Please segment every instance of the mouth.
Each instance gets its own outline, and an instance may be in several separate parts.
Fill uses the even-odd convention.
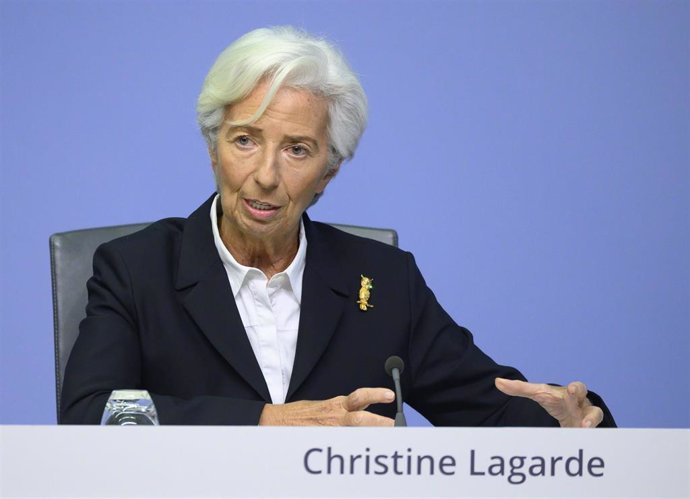
[[[253,199],[244,199],[245,205],[253,216],[264,219],[272,216],[279,208],[279,206]]]
[[[246,200],[247,204],[251,207],[255,209],[265,211],[277,209],[277,206],[275,206],[270,204],[255,200]]]

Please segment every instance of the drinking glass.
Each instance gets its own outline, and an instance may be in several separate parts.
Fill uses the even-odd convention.
[[[158,415],[154,404],[148,391],[144,390],[113,390],[107,402],[101,421],[101,425],[159,425]]]

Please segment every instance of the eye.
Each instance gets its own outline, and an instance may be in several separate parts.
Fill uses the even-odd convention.
[[[298,144],[297,145],[293,145],[289,147],[289,152],[294,156],[300,157],[308,155],[309,151],[305,146]]]
[[[235,144],[243,148],[246,148],[252,145],[252,141],[248,135],[240,135],[235,138],[234,141]]]

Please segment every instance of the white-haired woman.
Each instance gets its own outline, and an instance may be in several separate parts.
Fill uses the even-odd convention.
[[[165,219],[133,235],[104,244],[94,256],[94,275],[88,284],[90,302],[65,374],[62,423],[98,423],[110,391],[119,388],[146,388],[152,395],[162,424],[392,425],[394,393],[383,365],[392,353],[405,359],[404,398],[436,425],[538,425],[591,426],[615,424],[602,401],[578,382],[564,388],[526,383],[518,370],[496,364],[476,347],[469,332],[455,323],[434,299],[409,253],[311,221],[304,212],[317,200],[345,160],[351,159],[366,124],[367,103],[360,83],[339,52],[327,42],[289,27],[253,30],[223,51],[207,75],[197,106],[199,125],[206,140],[218,191],[186,219]]]

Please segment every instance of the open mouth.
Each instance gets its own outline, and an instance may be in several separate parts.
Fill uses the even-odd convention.
[[[261,218],[268,218],[273,216],[277,211],[280,207],[274,205],[256,200],[250,199],[245,199],[244,201],[247,207],[254,217]]]
[[[247,204],[254,209],[262,211],[268,211],[272,210],[277,209],[277,207],[273,205],[254,200],[247,200]]]

